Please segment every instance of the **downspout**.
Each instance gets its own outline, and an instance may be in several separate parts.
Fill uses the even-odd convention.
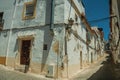
[[[64,56],[67,69],[66,73],[67,71],[67,79],[69,77],[68,74],[68,59],[67,46],[67,33],[70,33],[68,32],[73,30],[71,28],[74,22],[74,20],[70,19],[68,19],[68,23],[65,29],[65,56]]]
[[[51,11],[50,15],[51,13],[50,18],[50,31],[54,32],[53,31],[54,25],[54,12],[55,0],[51,0]]]
[[[67,74],[67,79],[68,77],[68,59],[67,46],[67,34],[66,34],[68,30],[65,28],[65,56],[63,57],[65,57],[67,61],[66,62],[67,66],[66,64],[67,68],[67,72],[66,70]],[[68,25],[67,26],[68,28]]]
[[[54,35],[54,30],[53,32],[54,26],[54,10],[55,4],[55,0],[51,0],[51,6],[50,19],[50,27],[51,35]],[[58,67],[58,54],[57,57],[57,79],[58,77],[58,70],[59,72]]]

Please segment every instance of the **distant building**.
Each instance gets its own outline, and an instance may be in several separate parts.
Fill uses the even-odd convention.
[[[96,27],[92,27],[93,31],[94,30],[97,37],[96,40],[96,48],[98,56],[99,59],[99,57],[105,55],[103,54],[104,52],[104,45],[105,47],[104,42],[104,36],[103,29],[101,28]]]
[[[57,77],[69,77],[82,68],[89,65],[89,64],[95,62],[93,61],[97,60],[96,56],[98,55],[96,48],[97,49],[101,50],[101,44],[103,36],[97,32],[93,31],[90,26],[85,17],[85,11],[81,1],[79,0],[6,0],[2,0],[0,3],[0,35],[0,64],[4,64],[4,65],[12,67],[16,70],[27,72],[28,71],[48,76]],[[100,51],[100,54],[102,54],[102,51]]]
[[[119,62],[120,64],[120,0],[110,0],[110,29],[109,40],[111,49],[114,62],[114,63],[118,63]]]

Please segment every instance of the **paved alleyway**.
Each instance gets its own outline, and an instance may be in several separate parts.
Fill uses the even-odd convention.
[[[100,62],[93,64],[95,65],[92,65],[88,68],[84,70],[77,75],[72,79],[70,80],[120,80],[120,79],[116,79],[116,78],[115,74],[116,76],[115,66],[113,65],[111,57],[110,57],[108,53],[107,56],[99,61]]]
[[[11,70],[4,68],[6,67],[0,66],[0,80],[51,80],[49,79],[42,78],[38,76],[36,76],[34,75],[29,73],[25,74],[21,72]]]
[[[113,64],[112,61],[111,57],[107,54],[105,57],[106,58],[102,58],[99,60],[100,61],[93,64],[89,67],[85,69],[84,69],[78,74],[77,75],[70,79],[65,79],[68,80],[120,80],[120,66],[116,65]],[[0,66],[0,80],[53,80],[50,78],[45,78],[38,75],[34,75],[30,73],[25,74],[21,72],[11,70],[7,69],[4,67]],[[63,79],[59,79],[57,80],[61,80]]]

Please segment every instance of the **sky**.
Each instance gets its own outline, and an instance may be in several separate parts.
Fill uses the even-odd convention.
[[[110,31],[109,24],[109,0],[82,0],[85,8],[85,12],[87,19],[91,26],[96,26],[102,28],[103,28],[104,34],[104,39],[107,40],[108,40],[108,35]]]

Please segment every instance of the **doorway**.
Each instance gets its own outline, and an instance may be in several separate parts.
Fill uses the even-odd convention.
[[[30,61],[30,52],[31,44],[31,40],[22,40],[21,43],[21,47],[20,60],[20,64],[23,65],[29,65]]]

